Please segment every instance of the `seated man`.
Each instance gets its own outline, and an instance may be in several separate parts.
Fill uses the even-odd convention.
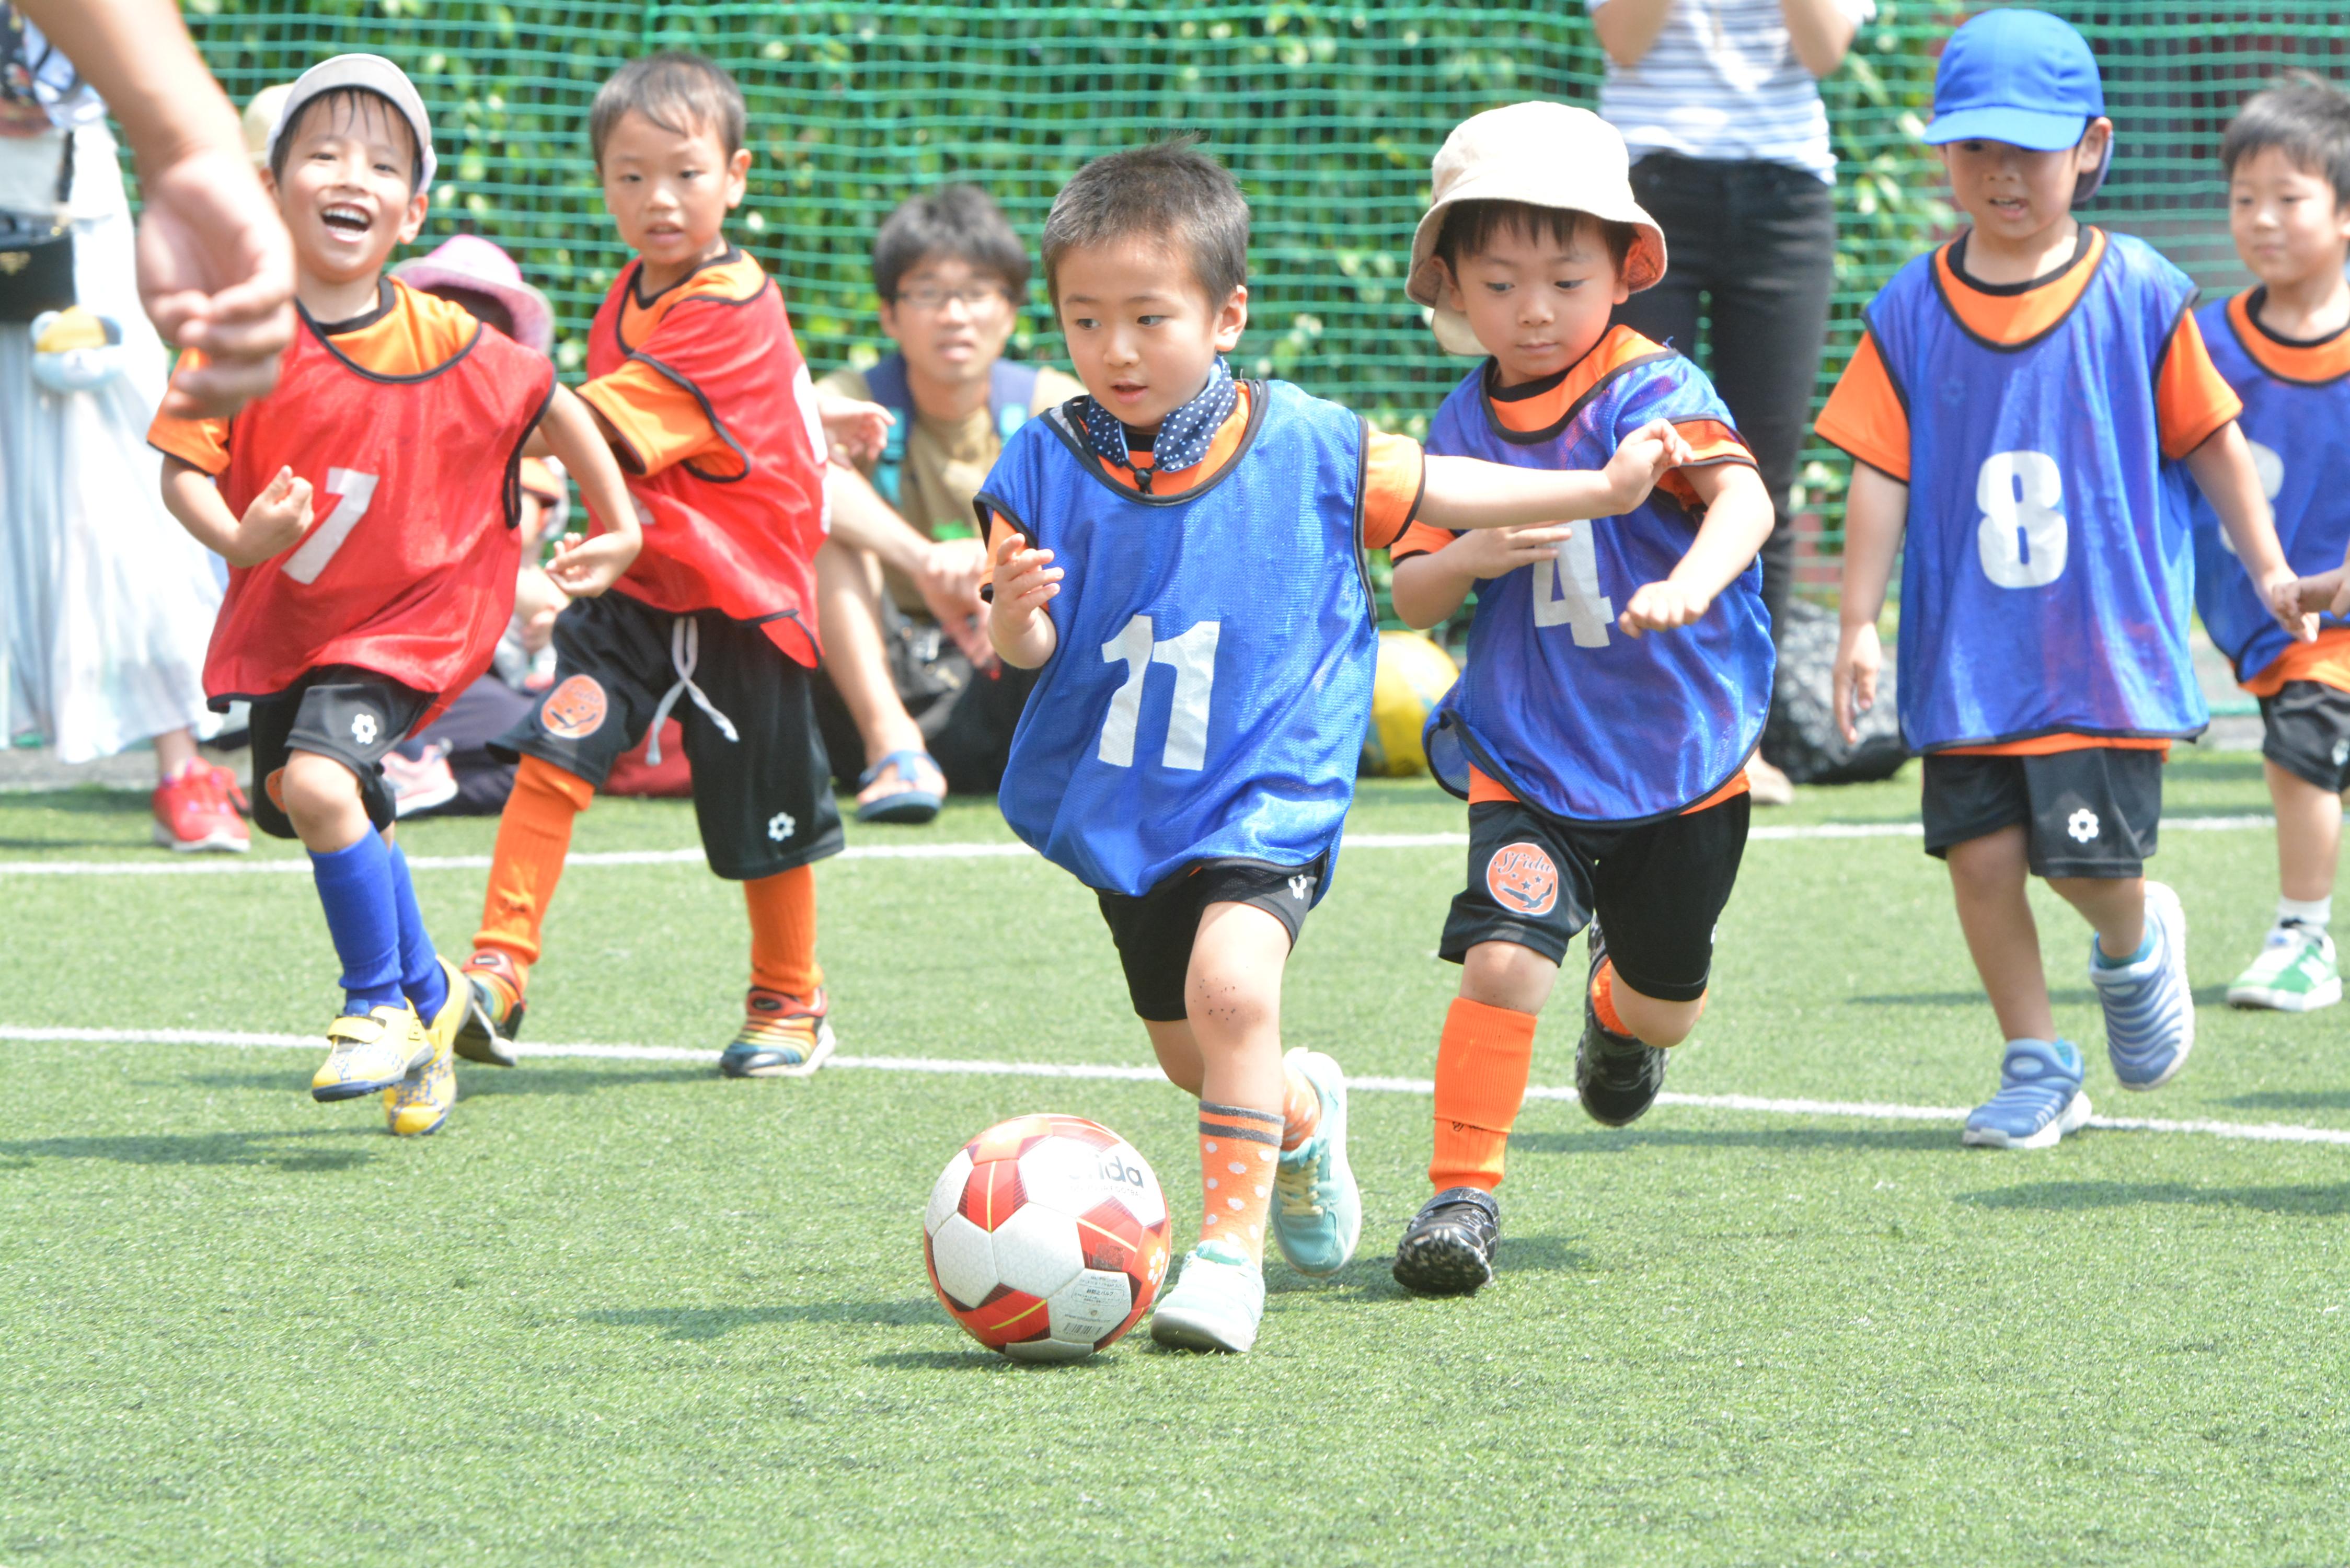
[[[868,401],[889,410],[896,422],[867,450],[836,448],[858,466],[837,468],[831,483],[832,534],[817,554],[819,611],[825,650],[817,711],[837,767],[859,755],[858,820],[921,822],[934,816],[945,791],[993,793],[1033,676],[1001,665],[987,644],[977,589],[988,568],[974,526],[973,497],[1009,434],[1031,415],[1080,394],[1080,384],[1057,370],[1000,358],[1017,322],[1032,265],[1026,249],[993,202],[977,187],[951,185],[909,199],[886,219],[876,236],[873,264],[882,327],[899,350],[868,370],[838,369],[818,384],[827,400]]]

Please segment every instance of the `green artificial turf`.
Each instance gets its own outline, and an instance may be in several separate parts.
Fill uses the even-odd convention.
[[[0,1563],[2323,1563],[2348,1557],[2350,1147],[2093,1129],[2041,1156],[1962,1151],[1954,1124],[1662,1106],[1630,1130],[1600,1130],[1569,1101],[1531,1100],[1513,1142],[1501,1278],[1473,1301],[1415,1301],[1388,1281],[1386,1257],[1425,1189],[1429,1102],[1403,1093],[1356,1096],[1353,1151],[1367,1209],[1362,1257],[1329,1284],[1274,1267],[1260,1349],[1232,1360],[1159,1354],[1140,1334],[1084,1366],[1027,1370],[976,1349],[938,1308],[922,1275],[919,1215],[933,1177],[965,1137],[1014,1113],[1066,1108],[1108,1123],[1156,1165],[1183,1238],[1197,1220],[1195,1147],[1181,1096],[1162,1084],[830,1070],[810,1082],[726,1082],[693,1062],[560,1058],[462,1071],[465,1099],[439,1137],[396,1144],[373,1104],[313,1105],[307,1050],[0,1043]],[[1722,924],[1712,1011],[1673,1063],[1672,1090],[1964,1107],[1993,1086],[1999,1042],[1958,936],[1945,875],[1909,837],[1757,840]],[[1035,859],[865,859],[821,871],[823,946],[845,1054],[1145,1064],[1149,1054],[1089,895]],[[0,871],[0,1025],[308,1033],[332,1010],[334,962],[303,876],[27,877]],[[2350,1129],[2350,1064],[2338,1012],[2297,1019],[2227,1012],[2219,992],[2256,946],[2275,893],[2269,836],[2180,824],[2266,808],[2254,757],[2187,753],[2171,768],[2159,872],[2185,896],[2201,1013],[2194,1063],[2160,1094],[2124,1096],[2104,1065],[2078,921],[2038,900],[2062,1025],[2087,1046],[2101,1113]],[[737,1017],[746,935],[738,895],[695,865],[577,866],[565,880],[533,989],[530,1040],[716,1047]],[[1424,1079],[1457,971],[1431,957],[1461,848],[1354,848],[1291,964],[1285,1033],[1365,1074]],[[151,860],[140,796],[82,793],[0,797],[0,862]],[[684,805],[608,801],[581,824],[582,851],[691,846]],[[1457,833],[1463,814],[1424,782],[1366,784],[1357,833]],[[1915,769],[1887,785],[1805,794],[1768,827],[1915,817]],[[480,870],[421,871],[421,903],[446,948],[462,950],[479,908]],[[970,804],[927,829],[858,831],[858,845],[1003,841],[992,806]],[[402,833],[414,857],[486,854],[494,824],[422,822]],[[1569,1083],[1576,1014],[1563,1002],[1542,1023],[1535,1082]]]

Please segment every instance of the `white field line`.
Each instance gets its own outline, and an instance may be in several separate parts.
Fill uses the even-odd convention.
[[[224,858],[104,861],[31,860],[0,861],[0,877],[138,877],[187,875],[307,875],[310,862],[301,856],[255,859]],[[1035,852],[1023,844],[995,842],[850,846],[839,854],[839,860],[964,860],[1035,857]],[[1917,822],[1831,823],[1752,827],[1749,837],[1755,841],[1822,840],[1921,836],[1923,827]],[[572,853],[566,868],[664,865],[701,865],[705,857],[699,848]],[[1440,832],[1416,834],[1357,834],[1346,836],[1344,850],[1363,850],[1466,846],[1467,834]],[[2162,827],[2172,832],[2251,830],[2273,827],[2273,818],[2263,814],[2218,816],[2179,816],[2164,819]],[[488,856],[415,856],[408,863],[414,871],[484,870],[492,864]]]
[[[828,1065],[837,1069],[923,1075],[1003,1076],[1060,1080],[1163,1081],[1156,1067],[1099,1064],[1060,1064],[921,1057],[835,1055]],[[1731,1095],[1695,1095],[1667,1092],[1659,1095],[1659,1105],[1798,1117],[1961,1124],[1968,1113],[1965,1108]],[[176,1029],[141,1030],[0,1025],[0,1041],[27,1044],[77,1044],[108,1045],[185,1045],[317,1050],[318,1037],[304,1034]],[[2108,1130],[2208,1136],[2235,1140],[2350,1146],[2350,1130],[2282,1124],[2096,1116],[2087,1126]],[[719,1053],[701,1049],[603,1044],[522,1044],[515,1048],[522,1057],[667,1061],[714,1064]],[[1368,1076],[1348,1078],[1350,1091],[1430,1096],[1434,1086],[1430,1080]],[[1534,1086],[1527,1090],[1528,1098],[1571,1102],[1577,1097],[1571,1087]]]

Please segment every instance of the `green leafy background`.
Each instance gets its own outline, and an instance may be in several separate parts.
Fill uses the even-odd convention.
[[[1254,209],[1253,323],[1238,358],[1251,372],[1283,376],[1357,407],[1382,427],[1415,433],[1465,364],[1440,355],[1400,289],[1409,235],[1426,197],[1428,161],[1452,124],[1479,110],[1536,96],[1593,105],[1605,63],[1578,0],[1461,4],[432,4],[426,0],[314,0],[299,7],[240,0],[191,0],[188,19],[212,67],[239,101],[334,51],[379,50],[411,72],[433,113],[444,172],[422,245],[467,229],[497,238],[558,303],[563,365],[578,369],[581,332],[624,256],[602,213],[585,142],[585,112],[597,86],[622,58],[664,45],[703,48],[734,70],[750,101],[754,176],[736,235],[783,279],[806,353],[816,367],[868,362],[878,351],[867,248],[880,216],[912,190],[959,179],[985,184],[1032,239],[1063,180],[1087,158],[1175,130],[1198,130],[1243,180]],[[2097,6],[2055,2],[2097,45],[2123,141],[2099,218],[2147,234],[2216,286],[2232,282],[2214,158],[2218,134],[2243,95],[2282,66],[2340,64],[2344,31],[2331,5]],[[1849,354],[1861,307],[1893,268],[1950,231],[1937,165],[1915,138],[1929,112],[1933,57],[1950,29],[1975,6],[1881,0],[1845,66],[1825,87],[1840,160],[1838,291],[1817,397]],[[1806,454],[1801,498],[1833,551],[1845,472],[1841,458],[1818,445]],[[1038,282],[1015,351],[1049,359],[1059,352]]]

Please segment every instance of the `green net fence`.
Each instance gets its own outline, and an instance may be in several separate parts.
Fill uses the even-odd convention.
[[[414,76],[433,114],[443,172],[422,246],[471,229],[504,243],[558,305],[563,365],[576,369],[593,306],[625,258],[602,212],[585,142],[585,112],[597,86],[619,60],[663,45],[700,47],[733,68],[749,99],[754,174],[735,235],[782,278],[811,365],[868,364],[881,349],[867,261],[871,233],[887,211],[913,190],[957,180],[985,185],[1032,240],[1058,186],[1087,158],[1176,130],[1198,130],[1243,181],[1255,212],[1252,324],[1235,362],[1352,404],[1382,427],[1416,433],[1464,365],[1440,354],[1400,287],[1410,234],[1426,196],[1428,162],[1450,127],[1476,111],[1535,96],[1592,105],[1605,67],[1582,0],[1490,0],[1486,3],[895,4],[437,4],[428,0],[188,0],[189,22],[211,66],[239,101],[330,53],[362,48],[391,56]],[[2121,139],[2115,171],[2093,215],[2155,241],[2211,288],[2239,282],[2225,231],[2217,138],[2244,95],[2288,66],[2339,72],[2350,37],[2335,4],[2090,5],[2053,1],[2097,47]],[[1824,86],[1841,166],[1836,301],[1816,397],[1847,358],[1860,308],[1897,265],[1950,232],[1937,165],[1918,143],[1939,43],[1973,5],[1881,0],[1843,68]],[[1845,462],[1815,444],[1801,471],[1806,580],[1824,581],[1836,544]],[[1038,283],[1014,352],[1048,360],[1059,353]]]

